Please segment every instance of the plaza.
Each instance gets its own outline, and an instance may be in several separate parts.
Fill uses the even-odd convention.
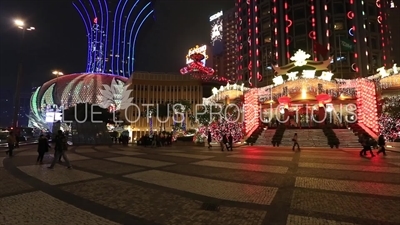
[[[278,225],[315,224],[336,224],[340,225],[363,224],[400,224],[400,153],[391,151],[386,156],[360,157],[358,149],[352,148],[305,148],[298,152],[294,152],[288,147],[238,146],[231,152],[221,151],[218,146],[209,150],[203,147],[175,146],[156,148],[149,148],[134,146],[124,147],[120,145],[106,146],[73,146],[67,152],[73,166],[72,171],[59,164],[51,171],[47,167],[52,159],[52,150],[45,158],[43,165],[35,164],[37,155],[35,144],[20,147],[13,158],[0,157],[0,174],[2,184],[0,188],[0,224],[6,225],[29,224],[110,224],[169,225],[215,225],[219,224],[242,225],[274,224]]]

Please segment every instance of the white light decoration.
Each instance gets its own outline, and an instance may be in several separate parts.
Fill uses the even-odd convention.
[[[206,45],[200,46],[196,45],[195,47],[188,50],[188,53],[186,57],[186,64],[189,64],[193,62],[193,60],[189,57],[193,54],[198,53],[204,55],[204,60],[203,58],[202,62],[204,66],[206,63],[207,58],[208,60],[208,55],[206,54],[207,48],[207,46]]]
[[[316,70],[303,70],[302,74],[303,78],[314,79],[315,77]]]
[[[320,77],[317,78],[327,81],[331,81],[332,77],[334,74],[332,72],[328,71],[323,71]]]
[[[381,67],[377,69],[377,71],[381,77],[382,78],[386,77],[390,75],[386,70],[384,67]]]
[[[218,41],[222,40],[223,34],[222,36],[223,30],[223,22],[222,18],[219,18],[213,22],[211,26],[211,42],[214,47],[216,41]]]
[[[215,86],[212,90],[213,95],[214,95],[218,94],[218,90]]]
[[[298,71],[294,71],[296,72],[291,72],[287,73],[288,79],[289,81],[293,81],[299,78],[297,77]]]
[[[221,11],[211,16],[210,15],[209,21],[210,19],[210,22],[221,17],[223,15],[223,11],[221,9]]]
[[[399,73],[397,66],[397,64],[396,62],[393,66],[392,71],[393,69],[393,74],[395,74],[395,75]]]
[[[282,76],[278,76],[278,77],[273,78],[273,81],[275,85],[280,85],[284,83],[283,77]]]
[[[290,60],[294,61],[294,65],[299,67],[303,66],[307,64],[307,58],[308,60],[311,56],[312,55],[308,54],[302,50],[298,50],[290,59]]]
[[[236,90],[237,90],[237,84],[235,84],[237,83],[233,84],[233,89]]]
[[[240,88],[240,89],[243,93],[244,89],[244,84],[243,82]]]

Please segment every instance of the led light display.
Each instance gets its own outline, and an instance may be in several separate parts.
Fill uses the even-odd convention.
[[[357,98],[357,109],[358,123],[361,123],[370,129],[377,135],[379,131],[378,116],[377,102],[376,89],[375,83],[366,79],[358,79],[356,84]]]
[[[245,135],[247,136],[251,134],[254,130],[256,130],[260,123],[259,114],[260,111],[258,103],[258,89],[254,88],[244,94],[244,127]]]
[[[118,0],[114,1],[100,0],[76,0],[73,4],[84,24],[87,35],[88,45],[88,51],[86,72],[91,73],[109,73],[128,77],[134,72],[135,55],[135,51],[138,34],[145,21],[153,14],[152,0],[137,0],[133,1],[127,0]]]
[[[206,65],[206,60],[208,59],[208,55],[206,54],[207,48],[207,46],[205,45],[200,46],[196,45],[196,46],[188,50],[188,53],[186,57],[186,64],[189,64],[195,61],[190,57],[194,54],[196,54],[198,53],[204,56],[205,57],[201,60],[201,64],[202,62],[203,66]]]
[[[221,41],[223,37],[223,20],[222,18],[218,18],[212,22],[211,29],[211,43],[214,47],[216,41]]]
[[[110,86],[115,78],[116,85],[114,87],[118,93],[122,93],[123,87],[128,79],[126,77],[103,74],[80,73],[78,74],[65,75],[58,78],[55,78],[45,83],[34,92],[31,98],[30,107],[31,105],[32,119],[36,119],[35,123],[40,124],[44,122],[53,122],[59,120],[60,112],[49,111],[48,106],[52,106],[64,108],[72,107],[78,103],[99,104],[104,100],[101,97],[101,90],[104,84]]]

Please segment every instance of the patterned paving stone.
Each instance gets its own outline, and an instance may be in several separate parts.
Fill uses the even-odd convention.
[[[5,225],[28,224],[32,225],[53,224],[87,224],[110,225],[115,225],[118,224],[82,210],[59,200],[42,192],[34,192],[17,195],[0,199],[0,224]]]
[[[52,169],[48,169],[49,164],[45,164],[41,165],[21,166],[17,168],[25,173],[42,181],[51,185],[57,185],[62,184],[79,181],[87,180],[97,178],[101,177],[100,176],[93,174],[81,171],[74,169],[68,169],[61,165],[57,165]]]
[[[310,160],[314,160],[318,159],[327,161],[332,160],[352,161],[362,162],[366,161],[370,161],[368,159],[361,157],[353,157],[352,155],[344,156],[333,156],[315,155],[305,155],[301,154],[300,159],[300,161]]]
[[[215,149],[211,150],[208,150],[198,151],[202,153],[219,154],[223,154],[228,155],[236,154],[240,153],[236,151],[232,151],[226,152],[228,151],[222,151],[219,149]]]
[[[253,150],[243,149],[245,150],[241,150],[240,153],[255,154],[261,153],[268,154],[288,154],[292,155],[294,154],[293,151],[289,150],[269,150],[271,149],[265,150]]]
[[[277,166],[263,165],[256,164],[238,163],[214,161],[205,160],[205,161],[196,162],[191,164],[197,165],[213,167],[217,167],[221,168],[232,169],[242,170],[253,171],[261,172],[276,173],[284,174],[288,171],[288,167]]]
[[[287,161],[292,161],[292,157],[285,157],[273,156],[269,156],[251,155],[232,155],[227,157],[231,157],[238,158],[248,159],[252,159],[267,160]]]
[[[380,173],[379,176],[371,176],[371,173],[368,171],[347,171],[339,170],[325,169],[303,168],[298,168],[296,172],[296,176],[310,177],[323,178],[343,180],[363,181],[370,182],[385,183],[389,183],[400,184],[400,176],[394,174]]]
[[[142,218],[162,224],[169,225],[215,225],[219,224],[234,225],[260,225],[266,213],[265,211],[253,210],[231,207],[220,207],[219,212],[205,211],[200,209],[202,203],[197,201],[185,198],[178,195],[168,193],[135,185],[129,183],[111,179],[104,179],[60,187],[64,190],[105,206]]]
[[[89,153],[98,152],[94,149],[90,148],[79,148],[75,149],[75,152],[80,153]]]
[[[108,152],[92,152],[90,153],[79,153],[82,154],[84,156],[92,158],[108,158],[117,156],[118,155]]]
[[[194,165],[176,165],[168,167],[161,169],[164,171],[179,173],[184,172],[186,175],[201,176],[209,178],[229,180],[230,181],[244,183],[248,183],[260,185],[265,185],[269,186],[278,187],[284,186],[285,182],[285,177],[279,174],[275,174],[271,173],[267,174],[262,172],[248,171],[244,171],[228,169],[224,169],[213,167],[209,167]]]
[[[373,166],[353,165],[343,165],[337,164],[317,163],[306,163],[302,162],[297,166],[302,167],[313,168],[317,169],[318,168],[330,169],[343,170],[364,171],[374,172],[385,173],[400,173],[400,168],[396,167],[379,167]]]
[[[74,161],[87,160],[91,158],[87,157],[73,153],[70,153],[68,152],[66,153],[69,160],[72,161]],[[49,160],[53,160],[54,155],[52,154],[47,155],[50,157],[48,158],[52,158]]]
[[[190,158],[197,159],[207,159],[214,158],[214,156],[199,155],[193,154],[177,153],[168,153],[163,155],[166,155],[178,157]]]
[[[38,152],[37,151],[33,151],[27,150],[29,151],[24,151],[17,154],[19,156],[37,156],[38,154]]]
[[[125,174],[134,172],[139,171],[145,169],[142,167],[140,167],[129,165],[113,162],[103,160],[95,159],[90,159],[92,160],[78,161],[74,162],[74,167],[79,167],[108,174]]]
[[[107,158],[107,160],[124,163],[134,165],[148,167],[154,168],[166,166],[171,165],[175,164],[174,163],[164,162],[160,161],[152,160],[137,158],[125,156],[123,157],[121,157]]]
[[[293,208],[313,212],[317,212],[351,217],[375,220],[397,223],[400,221],[400,215],[398,212],[400,200],[390,200],[377,198],[352,196],[347,195],[318,192],[306,190],[295,190],[293,194],[291,206]]]
[[[315,178],[301,177],[296,177],[295,187],[315,189],[334,191],[346,192],[367,194],[389,196],[400,197],[400,185],[388,184],[367,182],[351,181],[342,180],[326,179]]]
[[[278,188],[244,184],[214,180],[190,176],[182,175],[174,173],[153,170],[151,171],[140,172],[133,174],[125,175],[125,177],[161,186],[179,190],[197,194],[219,199],[249,203],[254,203],[258,204],[269,205],[272,201],[277,192]]]
[[[109,151],[109,153],[111,153],[116,154],[129,156],[140,155],[144,154],[145,153],[141,153],[132,151],[116,151],[112,150],[114,151]]]
[[[0,195],[6,195],[23,191],[27,191],[33,189],[33,188],[22,181],[14,177],[5,170],[4,168],[0,168],[0,179],[1,177],[0,186]]]
[[[358,224],[343,222],[333,220],[329,220],[318,218],[302,216],[293,215],[289,214],[288,217],[286,225],[356,225]]]
[[[140,155],[136,157],[139,158],[151,160],[155,160],[173,163],[176,164],[186,164],[191,163],[196,161],[200,161],[197,159],[181,157],[177,157],[163,154],[153,153],[148,153],[150,154]]]

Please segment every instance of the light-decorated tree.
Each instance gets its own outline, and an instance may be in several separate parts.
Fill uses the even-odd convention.
[[[383,112],[379,118],[380,132],[384,136],[387,141],[400,141],[400,97],[393,97],[389,98],[385,98],[383,101]]]
[[[221,141],[224,134],[228,135],[232,134],[234,142],[239,142],[243,137],[243,123],[240,117],[240,112],[238,112],[236,108],[227,108],[227,106],[222,106],[222,110],[215,106],[206,106],[201,113],[202,114],[197,116],[197,120],[199,124],[201,124],[197,133],[194,138],[194,142],[203,142],[207,137],[208,132],[211,132],[211,134],[213,141]],[[218,114],[217,112],[223,112]]]

